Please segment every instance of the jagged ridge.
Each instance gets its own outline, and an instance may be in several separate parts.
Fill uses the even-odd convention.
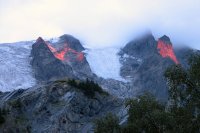
[[[82,51],[84,49],[78,40],[71,36],[67,35],[62,35],[58,41],[52,44],[49,43],[51,42],[45,41],[40,37],[37,40],[33,45],[31,55],[33,58],[31,62],[32,66],[35,71],[37,80],[41,80],[45,81],[58,79],[65,78],[70,78],[81,79],[92,78],[93,74],[87,61]]]
[[[157,46],[157,48],[160,54],[163,58],[169,58],[175,62],[177,64],[179,64],[179,61],[178,61],[173,49],[173,47],[171,43],[169,38],[166,36],[161,37],[158,41]]]

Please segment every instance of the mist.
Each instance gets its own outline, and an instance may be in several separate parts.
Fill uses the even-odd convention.
[[[153,1],[145,0],[68,0],[5,0],[0,0],[0,43],[9,42],[13,42],[25,40],[34,40],[41,36],[45,38],[57,37],[63,34],[71,34],[77,38],[87,47],[95,48],[112,47],[120,47],[147,31],[151,31],[156,38],[158,38],[165,34],[171,38],[172,43],[176,46],[182,46],[186,45],[193,48],[200,49],[200,7],[199,9],[200,1],[198,0],[151,0]]]

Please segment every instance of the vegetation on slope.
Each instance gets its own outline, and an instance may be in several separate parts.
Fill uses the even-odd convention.
[[[5,124],[5,118],[7,114],[7,111],[5,109],[1,109],[0,107],[0,127],[4,122]]]
[[[98,84],[91,80],[91,81],[87,79],[86,81],[77,82],[76,80],[72,79],[70,80],[68,80],[68,84],[72,86],[78,88],[76,89],[80,89],[87,97],[92,98],[95,96],[95,92],[97,92],[101,94],[109,94],[103,91],[103,90]]]

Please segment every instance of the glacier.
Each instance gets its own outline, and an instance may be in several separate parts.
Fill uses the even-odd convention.
[[[31,47],[33,43],[33,41],[28,41],[24,42],[8,43],[0,44],[0,64],[1,62],[0,69],[0,91],[4,92],[6,91],[10,91],[20,89],[26,89],[35,85],[36,83],[36,81],[33,74],[30,63],[30,57]]]
[[[106,79],[113,79],[121,81],[125,81],[124,80],[120,75],[120,71],[121,65],[119,61],[119,57],[118,55],[119,49],[117,48],[112,47],[110,48],[92,49],[93,48],[88,49],[85,51],[86,55],[86,58],[92,70],[96,75]]]
[[[4,43],[0,44],[0,64],[1,62],[0,69],[0,91],[4,92],[9,91],[20,89],[26,89],[32,87],[36,85],[36,80],[34,77],[34,73],[32,70],[30,63],[31,58],[30,55],[32,44],[36,41],[21,41],[23,42],[9,43]],[[119,52],[119,48],[105,48],[99,49],[91,48],[84,51],[86,55],[86,58],[92,70],[92,72],[96,74],[96,75],[105,79],[113,79],[126,82],[125,81],[120,75],[120,71],[121,65],[119,61],[119,57],[117,53]],[[59,39],[54,38],[56,39],[50,39],[49,41],[51,42],[55,42]]]

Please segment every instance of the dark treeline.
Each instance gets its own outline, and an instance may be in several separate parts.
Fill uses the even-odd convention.
[[[69,79],[71,80],[68,80],[68,84],[79,89],[83,91],[84,94],[90,98],[93,98],[95,96],[95,92],[98,92],[102,94],[103,92],[103,94],[107,94],[107,93],[103,91],[103,90],[98,84],[93,81],[88,79],[85,81],[81,81],[79,82],[73,79]]]

